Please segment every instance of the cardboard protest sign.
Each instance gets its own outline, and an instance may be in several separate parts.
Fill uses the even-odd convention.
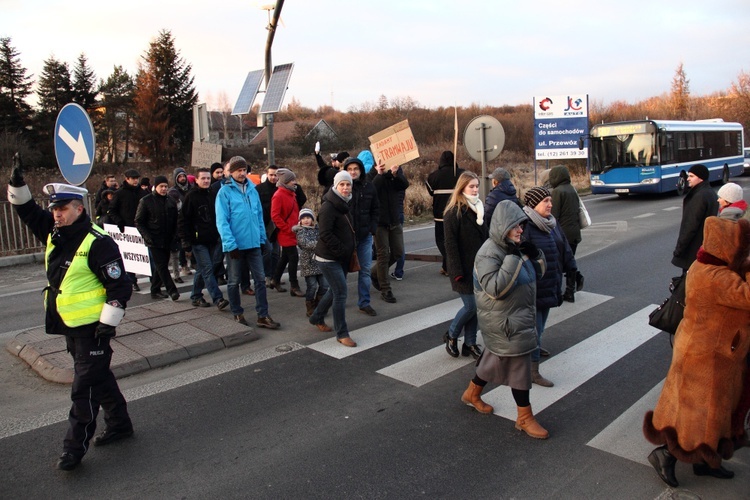
[[[211,165],[216,162],[221,162],[222,149],[222,145],[203,142],[193,142],[191,158],[191,167],[203,167],[210,168]]]
[[[385,164],[386,168],[396,165],[402,165],[407,162],[419,157],[418,148],[415,141],[407,120],[405,120],[369,137],[371,143],[370,148],[375,159],[376,164]]]
[[[126,271],[147,276],[151,276],[151,272],[149,252],[141,235],[135,227],[124,226],[125,232],[120,232],[118,226],[111,224],[104,224],[104,229],[114,240],[118,246],[124,265]]]

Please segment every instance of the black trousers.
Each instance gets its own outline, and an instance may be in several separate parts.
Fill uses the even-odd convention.
[[[285,268],[288,263],[288,272],[290,285],[295,288],[299,288],[299,283],[297,275],[299,257],[297,247],[293,246],[286,247],[282,246],[281,249],[281,255],[274,274],[274,280],[279,284]]]
[[[72,407],[69,413],[69,427],[64,440],[64,450],[81,458],[88,450],[89,443],[96,429],[96,420],[100,406],[104,411],[104,419],[107,429],[126,430],[133,428],[127,409],[127,404],[110,369],[112,351],[108,339],[96,339],[92,337],[66,337],[67,348],[74,360],[74,378],[71,390]]]
[[[171,294],[178,291],[173,281],[168,268],[171,253],[169,248],[166,249],[150,247],[149,250],[153,266],[155,272],[151,277],[151,293],[156,293],[160,292],[161,286],[164,285],[167,293]]]
[[[436,245],[442,257],[442,269],[447,271],[446,254],[445,244],[444,229],[444,221],[434,221],[434,229],[435,239]]]

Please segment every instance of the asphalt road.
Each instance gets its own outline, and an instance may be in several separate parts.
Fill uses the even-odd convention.
[[[738,474],[731,482],[695,476],[687,465],[678,464],[679,490],[668,490],[644,459],[651,448],[640,432],[643,413],[652,407],[670,361],[669,337],[646,326],[647,313],[667,295],[668,278],[680,272],[669,264],[681,213],[680,197],[621,198],[601,196],[585,200],[595,224],[585,231],[578,253],[579,267],[586,277],[585,291],[552,313],[543,342],[553,355],[542,363],[542,373],[557,383],[553,389],[534,387],[530,399],[540,422],[551,432],[549,441],[536,441],[515,430],[508,414],[515,411],[508,388],[487,387],[485,399],[495,406],[496,415],[482,416],[459,401],[474,371],[468,358],[452,359],[444,352],[440,339],[457,307],[457,299],[436,263],[408,261],[405,279],[392,285],[399,302],[387,305],[374,294],[375,319],[359,314],[352,296],[354,279],[351,275],[347,321],[359,348],[347,350],[306,324],[302,300],[271,292],[271,314],[282,323],[281,331],[263,332],[259,341],[122,380],[136,429],[135,439],[92,450],[78,469],[69,474],[52,469],[66,428],[67,388],[43,382],[7,352],[0,357],[0,453],[9,458],[0,470],[3,498],[101,497],[108,498],[662,498],[747,498],[750,487],[750,452],[741,449],[726,466]],[[40,323],[42,315],[34,288],[39,266],[22,266],[29,269],[0,270],[0,298],[6,300],[0,335]],[[407,231],[407,250],[431,250],[432,226]],[[12,430],[19,421],[34,428],[19,433]],[[139,295],[132,305],[149,300]]]

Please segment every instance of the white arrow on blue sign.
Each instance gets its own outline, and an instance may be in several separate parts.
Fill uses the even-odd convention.
[[[92,122],[86,111],[79,105],[75,103],[69,103],[62,108],[58,115],[55,125],[54,137],[55,153],[58,165],[63,176],[68,183],[79,186],[85,182],[91,172],[95,155],[95,136]]]

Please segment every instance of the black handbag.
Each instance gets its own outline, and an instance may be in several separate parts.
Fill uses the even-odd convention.
[[[685,279],[680,278],[673,278],[671,287],[673,292],[666,300],[649,315],[649,325],[671,334],[675,334],[684,314],[685,302]]]

